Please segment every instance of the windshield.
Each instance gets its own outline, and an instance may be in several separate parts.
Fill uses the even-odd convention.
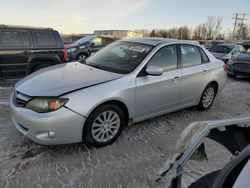
[[[80,39],[75,42],[73,43],[75,44],[79,44],[77,45],[82,44],[83,44],[87,42],[89,42],[95,37],[93,36],[88,36],[84,37]]]
[[[126,74],[132,72],[142,61],[150,51],[153,47],[148,45],[143,44],[128,42],[116,42],[109,45],[98,52],[94,55],[87,59],[85,63],[88,65],[99,68],[104,70],[121,74]]]
[[[233,48],[233,46],[223,45],[217,45],[213,46],[210,50],[211,52],[222,53],[227,53],[227,54],[231,52]]]

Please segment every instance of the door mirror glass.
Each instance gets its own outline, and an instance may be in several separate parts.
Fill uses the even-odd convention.
[[[148,75],[157,76],[158,76],[162,75],[163,71],[163,69],[161,67],[153,65],[149,65],[151,66],[147,67],[146,72]]]

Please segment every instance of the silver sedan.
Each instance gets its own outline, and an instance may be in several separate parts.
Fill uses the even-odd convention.
[[[98,146],[103,146],[111,143],[116,140],[121,133],[124,126],[191,106],[196,106],[203,111],[210,108],[216,96],[224,87],[226,76],[226,65],[220,60],[216,59],[204,48],[194,43],[186,41],[150,38],[142,38],[140,39],[127,39],[112,43],[84,61],[67,63],[43,69],[28,76],[15,85],[15,89],[10,99],[13,122],[17,129],[23,134],[35,142],[45,145],[61,144],[83,142]]]

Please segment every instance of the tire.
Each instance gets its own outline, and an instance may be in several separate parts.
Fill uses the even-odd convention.
[[[227,76],[231,78],[235,78],[236,76],[237,75],[227,73]]]
[[[221,170],[217,170],[217,171],[212,172],[202,177],[195,182],[191,184],[188,188],[211,188],[220,171]]]
[[[202,94],[198,107],[199,110],[205,110],[209,109],[212,105],[216,96],[217,90],[217,86],[216,88],[215,84],[209,84],[205,89]]]
[[[55,65],[53,64],[41,63],[39,64],[32,69],[32,73],[41,69],[48,67],[52,65]]]
[[[125,116],[123,111],[119,106],[111,104],[106,104],[96,108],[87,119],[83,130],[83,141],[87,144],[99,147],[111,144],[112,143],[118,138],[122,131],[126,121]],[[113,125],[112,127],[112,123],[113,121]]]
[[[86,59],[88,56],[84,53],[82,53],[78,55],[76,59],[77,61],[81,61]]]

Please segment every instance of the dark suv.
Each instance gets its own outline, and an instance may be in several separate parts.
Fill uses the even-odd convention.
[[[90,36],[86,36],[78,40],[72,44],[66,46],[68,54],[69,61],[78,60],[78,61],[83,60],[90,56],[91,54],[96,52],[107,45],[117,40],[115,37],[108,36],[104,36],[88,35]]]
[[[16,26],[0,25],[0,78],[12,78],[23,77],[33,72],[42,68],[61,63],[65,62],[67,58],[67,53],[60,35],[57,31],[49,28],[21,27]]]

